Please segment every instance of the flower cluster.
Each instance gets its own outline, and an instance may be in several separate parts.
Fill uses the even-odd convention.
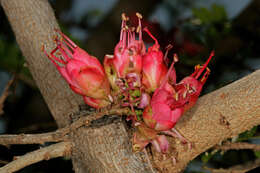
[[[122,24],[121,28],[120,39],[115,47],[113,55],[105,55],[104,60],[103,67],[96,57],[90,55],[79,47],[60,31],[56,30],[60,35],[55,38],[56,48],[48,54],[44,49],[44,52],[52,62],[74,92],[83,96],[85,103],[97,109],[115,105],[119,105],[122,107],[129,107],[132,114],[128,116],[128,120],[131,120],[136,130],[133,136],[133,151],[140,151],[146,147],[150,142],[158,152],[166,153],[169,148],[169,144],[164,134],[179,137],[184,142],[188,142],[173,128],[184,112],[191,108],[195,104],[206,81],[210,72],[207,66],[215,52],[212,52],[209,58],[203,66],[197,65],[194,73],[177,83],[174,63],[178,61],[177,55],[174,55],[170,68],[168,68],[165,62],[167,58],[167,51],[164,55],[160,48],[160,46],[156,38],[150,32],[147,28],[142,28],[141,23],[142,16],[137,12],[138,22],[137,28],[127,26],[129,18],[124,14],[122,14]],[[146,32],[155,42],[147,51],[142,38],[143,32]]]

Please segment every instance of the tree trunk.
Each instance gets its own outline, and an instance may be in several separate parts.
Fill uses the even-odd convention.
[[[70,89],[64,80],[60,76],[55,68],[41,50],[42,45],[44,44],[48,52],[54,48],[53,36],[55,36],[54,28],[59,28],[52,9],[47,0],[1,0],[1,4],[10,22],[18,43],[20,47],[35,81],[39,88],[49,108],[59,127],[63,127],[69,124],[70,120],[68,114],[78,112],[78,104],[84,104],[80,96],[74,94]],[[137,173],[146,172],[145,167],[139,154],[135,154],[131,152],[128,135],[124,127],[123,123],[117,123],[94,129],[89,129],[81,128],[71,136],[71,140],[74,141],[73,157],[72,158],[74,170],[77,172],[109,172],[113,173],[118,172],[133,172]]]
[[[181,145],[178,140],[170,139],[172,152],[177,159],[177,164],[173,166],[170,159],[160,160],[161,156],[154,155],[154,164],[157,168],[166,172],[180,172],[185,167],[188,162],[207,149],[230,137],[235,136],[244,131],[260,123],[260,71],[258,71],[240,80],[207,95],[202,97],[193,109],[186,113],[181,121],[177,124],[176,128],[187,138],[193,143],[193,149],[188,151],[186,146]],[[44,43],[48,51],[55,47],[52,38],[55,34],[54,29],[58,27],[54,14],[47,0],[0,0],[2,6],[10,22],[16,36],[17,41],[26,59],[29,68],[41,92],[59,127],[63,127],[69,124],[70,120],[68,114],[78,111],[78,105],[83,103],[81,97],[76,95],[72,92],[45,55],[41,51],[41,47]],[[150,172],[143,160],[142,153],[136,154],[132,153],[128,134],[122,122],[119,122],[97,128],[80,128],[69,137],[74,143],[72,160],[75,172],[115,173],[119,172],[140,173]]]

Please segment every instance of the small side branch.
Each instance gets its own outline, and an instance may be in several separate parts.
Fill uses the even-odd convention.
[[[56,142],[65,141],[67,138],[66,133],[63,129],[53,132],[51,132],[39,134],[28,134],[10,135],[0,135],[0,144],[2,145],[21,144],[43,144],[46,142]]]
[[[72,146],[70,142],[63,142],[55,144],[54,144],[50,146],[31,152],[19,157],[15,160],[4,166],[0,168],[0,172],[11,173],[19,170],[25,167],[41,161],[44,160],[48,160],[52,158],[55,158],[64,156],[68,156],[70,155]]]
[[[1,145],[22,144],[43,144],[46,142],[58,142],[65,141],[69,140],[67,134],[83,126],[87,126],[91,124],[91,121],[96,120],[103,117],[105,115],[126,115],[130,113],[130,110],[127,108],[120,108],[114,107],[116,108],[112,108],[109,110],[105,110],[85,116],[82,117],[77,120],[70,125],[52,132],[45,133],[39,134],[29,134],[9,135],[0,135],[0,143]]]
[[[259,151],[260,149],[260,145],[247,143],[245,142],[231,143],[233,142],[225,142],[224,144],[215,146],[214,148],[220,150],[224,151],[231,150],[236,150],[247,149],[251,149],[257,151]]]
[[[10,94],[9,89],[12,84],[13,83],[15,78],[13,76],[9,81],[5,87],[3,92],[1,96],[0,97],[0,114],[1,116],[4,112],[3,111],[4,103],[6,99],[9,95]]]

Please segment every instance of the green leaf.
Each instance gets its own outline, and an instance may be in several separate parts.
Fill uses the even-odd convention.
[[[257,158],[260,158],[260,151],[255,151],[254,153]]]

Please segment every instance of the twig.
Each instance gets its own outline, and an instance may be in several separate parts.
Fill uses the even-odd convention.
[[[231,143],[233,142],[225,142],[224,144],[215,146],[214,148],[216,149],[225,151],[233,149],[232,150],[248,149],[251,149],[257,151],[259,151],[260,149],[260,145],[247,143],[245,142]]]
[[[20,144],[43,144],[46,142],[58,142],[63,141],[67,139],[66,135],[66,131],[63,130],[65,129],[61,129],[54,132],[51,132],[39,134],[28,134],[10,135],[0,135],[0,143],[1,145]]]
[[[59,157],[66,156],[70,155],[72,146],[70,142],[63,142],[55,144],[54,144],[50,146],[36,150],[36,151],[31,152],[19,157],[15,160],[4,166],[0,168],[0,172],[9,173],[11,173],[19,170],[29,165],[39,162],[43,160],[50,160],[48,159]]]
[[[244,164],[236,165],[231,167],[227,169],[222,169],[224,168],[218,169],[211,168],[205,167],[203,168],[207,170],[208,170],[212,173],[244,173],[256,168],[260,166],[260,159],[256,159],[255,161],[250,161]]]
[[[1,96],[0,97],[0,114],[1,116],[4,112],[3,110],[4,104],[4,103],[9,94],[10,94],[9,89],[12,84],[14,81],[15,77],[12,77],[8,82],[4,89],[4,90]]]
[[[5,164],[3,165],[8,164],[8,161],[2,160],[0,160],[0,164]]]
[[[109,110],[104,110],[100,112],[82,117],[77,120],[70,125],[52,132],[45,133],[39,134],[29,134],[9,135],[0,135],[0,144],[4,145],[17,144],[42,144],[46,142],[56,142],[65,141],[69,138],[66,135],[72,131],[76,130],[77,129],[82,126],[87,126],[91,124],[91,121],[96,120],[104,116],[105,115],[125,115],[129,114],[130,110],[127,108],[118,108],[114,107]]]

